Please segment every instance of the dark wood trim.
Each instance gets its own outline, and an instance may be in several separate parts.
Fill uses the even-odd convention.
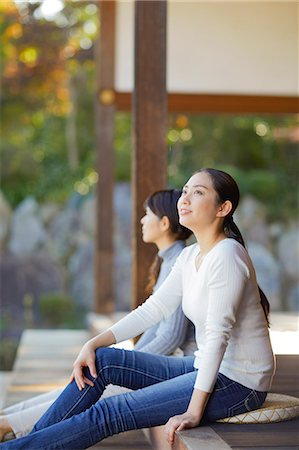
[[[167,1],[135,1],[135,88],[133,96],[133,131],[132,183],[133,204],[132,223],[132,245],[133,255],[132,278],[132,291],[133,295],[132,306],[134,308],[145,299],[144,289],[147,281],[149,267],[156,249],[142,242],[140,220],[144,213],[143,205],[146,198],[153,192],[166,187],[167,165],[167,148],[166,144],[167,122],[166,66],[166,17]]]
[[[95,248],[95,279],[94,312],[99,313],[111,313],[114,309],[114,257],[113,234],[113,219],[114,215],[113,200],[114,178],[114,117],[115,111],[114,96],[115,50],[115,0],[105,1],[99,1],[100,9],[100,36],[96,43],[96,71],[97,95],[95,111],[96,123],[96,169],[99,175],[96,193],[96,225]]]
[[[299,101],[298,97],[292,96],[275,96],[237,95],[229,94],[225,95],[217,94],[190,94],[168,93],[168,112],[185,112],[201,114],[207,114],[211,113],[216,114],[252,114],[256,113],[271,114],[294,114],[299,113]],[[115,100],[118,111],[130,111],[132,106],[132,101],[131,94],[127,92],[116,92]]]

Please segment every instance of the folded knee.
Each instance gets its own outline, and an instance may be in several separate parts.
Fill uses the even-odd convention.
[[[108,347],[110,348],[103,347],[105,348],[100,348],[96,349],[95,353],[96,355],[96,364],[100,370],[114,364],[120,360],[121,356],[122,350]]]

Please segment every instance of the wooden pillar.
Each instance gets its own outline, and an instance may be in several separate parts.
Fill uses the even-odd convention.
[[[111,313],[114,309],[114,296],[113,283],[114,263],[113,236],[113,219],[114,215],[113,206],[114,168],[114,121],[115,107],[114,102],[115,98],[114,87],[115,55],[115,0],[105,1],[99,1],[100,9],[100,31],[96,46],[96,68],[97,98],[95,110],[96,124],[96,169],[99,175],[96,193],[96,225],[95,248],[95,288],[94,309],[95,313]]]
[[[135,1],[135,84],[133,98],[133,143],[132,176],[133,212],[132,222],[133,270],[132,276],[133,290],[132,308],[134,308],[145,299],[144,290],[146,283],[149,265],[152,261],[155,251],[154,246],[150,247],[142,242],[140,220],[144,213],[143,206],[145,198],[156,190],[165,188],[167,183],[167,148],[166,143],[167,121],[166,65],[166,23],[167,1]]]

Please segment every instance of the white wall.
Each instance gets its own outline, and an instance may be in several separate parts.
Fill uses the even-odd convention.
[[[180,92],[282,95],[298,95],[298,2],[269,1],[255,2],[227,2],[175,1],[171,0],[168,4],[167,45],[167,84],[169,92]],[[131,91],[133,87],[134,2],[121,0],[117,4],[116,70],[116,89],[120,91]]]

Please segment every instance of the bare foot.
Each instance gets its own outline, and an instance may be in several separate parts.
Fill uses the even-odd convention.
[[[8,433],[13,431],[12,430],[12,429],[6,417],[6,416],[2,415],[4,416],[0,416],[0,442],[3,441],[4,436]]]

